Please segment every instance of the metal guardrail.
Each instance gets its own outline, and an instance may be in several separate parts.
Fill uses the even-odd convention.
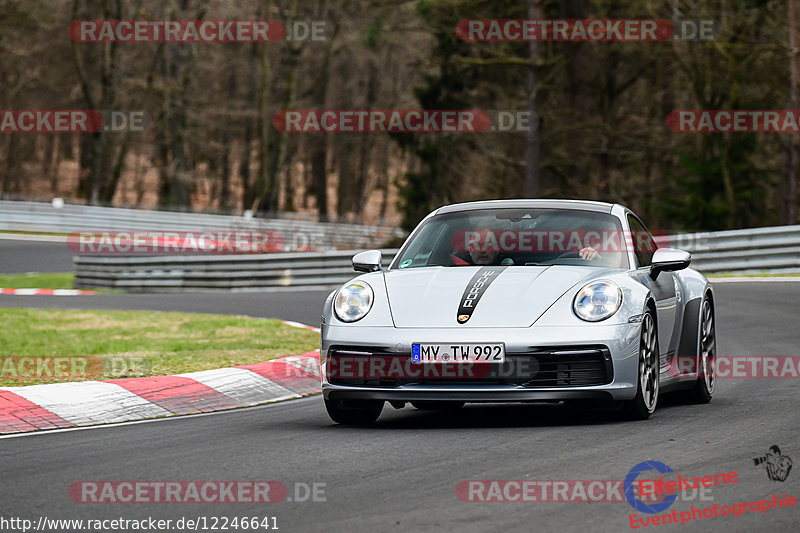
[[[656,239],[660,242],[665,239],[668,246],[687,250],[692,253],[692,267],[705,273],[726,272],[743,273],[776,272],[800,272],[800,225],[771,227],[677,235]]]
[[[49,203],[6,201],[0,201],[0,230],[64,233],[108,231],[185,231],[190,232],[213,231],[276,231],[282,234],[287,251],[308,248],[319,250],[370,248],[380,247],[390,239],[402,237],[406,234],[398,228],[383,226],[365,226],[350,224],[311,222],[304,220],[248,218],[239,216],[173,212],[63,204],[59,209]]]
[[[277,290],[292,287],[303,287],[308,289],[334,287],[356,276],[351,264],[352,251],[316,252],[245,255],[187,256],[118,257],[75,256],[73,260],[75,268],[75,287],[120,289],[129,292],[185,292],[203,290],[244,291]],[[383,266],[387,267],[396,253],[395,249],[383,250]]]
[[[76,275],[75,288],[105,288],[120,289],[132,292],[173,292],[207,290],[243,291],[276,290],[294,287],[309,288],[332,288],[356,276],[351,267],[351,258],[355,251],[335,251],[337,252],[251,255],[119,257],[75,256],[74,261]],[[660,245],[685,249],[692,253],[692,267],[707,273],[720,272],[800,271],[800,225],[719,232],[675,235],[658,238]],[[383,266],[388,266],[398,250],[383,249]]]

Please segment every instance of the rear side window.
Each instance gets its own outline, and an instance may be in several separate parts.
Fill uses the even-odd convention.
[[[652,262],[652,258],[657,246],[651,235],[639,219],[628,213],[627,218],[631,233],[632,242],[634,249],[638,267],[650,266]]]

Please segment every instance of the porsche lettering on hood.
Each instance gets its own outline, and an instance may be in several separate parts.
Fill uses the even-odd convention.
[[[470,318],[482,296],[489,286],[506,267],[504,266],[491,266],[484,267],[477,271],[470,281],[461,298],[458,309],[457,316],[457,322],[460,324],[466,323]]]
[[[392,316],[396,327],[401,328],[472,327],[529,327],[560,297],[578,283],[595,277],[603,268],[579,266],[559,266],[543,266],[439,267],[410,269],[385,272],[385,279]],[[489,271],[495,273],[487,277]]]

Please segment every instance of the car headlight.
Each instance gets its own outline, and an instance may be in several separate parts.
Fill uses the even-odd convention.
[[[354,322],[359,320],[365,316],[371,308],[374,298],[373,290],[366,282],[360,281],[355,281],[347,284],[340,289],[336,295],[334,302],[333,309],[337,318],[345,322]]]
[[[573,309],[576,315],[584,321],[595,322],[610,318],[619,308],[622,301],[622,292],[618,285],[609,281],[596,281],[586,285],[579,291],[574,300],[573,305]]]

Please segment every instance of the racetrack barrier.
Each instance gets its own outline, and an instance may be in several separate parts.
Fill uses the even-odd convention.
[[[287,252],[305,249],[316,251],[380,247],[389,240],[403,237],[406,233],[396,227],[384,226],[369,226],[295,219],[291,218],[266,218],[106,207],[66,204],[56,207],[51,203],[11,201],[0,201],[0,231],[25,231],[70,234],[82,232],[89,233],[145,231],[162,232],[166,231],[179,232],[226,231],[235,232],[276,232],[281,235]]]
[[[692,267],[705,273],[726,272],[749,274],[763,272],[773,273],[788,272],[800,272],[800,225],[794,225],[714,232],[674,235],[668,237],[669,246],[686,250],[692,253]],[[657,243],[662,239],[656,238]]]
[[[292,287],[319,288],[334,287],[356,276],[351,264],[352,251],[335,251],[331,252],[302,252],[294,253],[200,256],[195,255],[136,257],[129,256],[121,257],[74,256],[75,286],[82,288],[97,288],[120,289],[129,292],[188,292],[202,290],[247,291],[279,290]],[[383,265],[387,266],[398,250],[383,250]]]
[[[332,288],[356,276],[351,265],[351,258],[358,250],[348,251],[202,256],[193,255],[140,257],[124,256],[109,257],[87,256],[75,256],[76,288],[103,288],[120,289],[130,292],[179,292],[205,290],[244,291],[278,290],[295,287],[314,288]],[[663,243],[692,252],[692,267],[706,273],[717,272],[750,273],[764,271],[800,271],[800,225],[719,232],[675,235],[656,238]],[[388,266],[398,249],[383,249],[383,265]]]

